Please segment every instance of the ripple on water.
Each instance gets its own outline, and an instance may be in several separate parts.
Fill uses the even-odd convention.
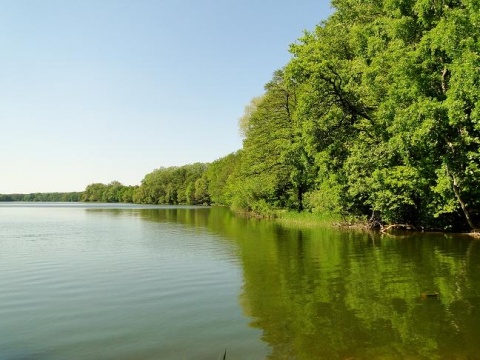
[[[117,228],[110,225],[91,234],[95,227],[74,225],[53,229],[36,226],[38,233],[26,231],[23,235],[17,230],[2,239],[3,254],[0,264],[0,287],[9,291],[0,292],[0,312],[4,326],[0,333],[0,357],[15,356],[23,349],[39,356],[43,354],[49,358],[86,358],[94,352],[103,358],[114,355],[119,359],[127,353],[136,356],[158,354],[159,347],[165,355],[170,345],[172,352],[178,351],[177,337],[184,337],[187,331],[198,345],[205,342],[205,326],[231,321],[232,301],[236,302],[241,273],[226,264],[216,252],[218,248],[205,232],[184,232],[177,228],[169,234],[144,231],[134,236],[131,228]],[[66,230],[62,237],[60,229]],[[220,339],[225,335],[216,334]]]

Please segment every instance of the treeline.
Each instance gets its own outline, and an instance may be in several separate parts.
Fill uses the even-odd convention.
[[[323,212],[327,211],[367,219],[374,225],[398,223],[433,229],[476,228],[479,220],[480,198],[480,2],[472,0],[390,0],[370,2],[364,1],[334,0],[334,14],[291,46],[292,59],[280,70],[275,72],[263,95],[252,100],[239,122],[244,138],[242,149],[195,171],[190,178],[183,173],[183,168],[160,169],[148,174],[134,194],[132,201],[150,203],[210,203],[228,205],[238,210],[267,214],[278,208]]]
[[[232,154],[210,164],[197,163],[176,167],[163,167],[155,170],[144,177],[140,186],[126,186],[116,181],[107,184],[95,183],[87,186],[81,197],[81,201],[90,202],[120,202],[144,204],[168,204],[172,205],[185,204],[197,205],[228,204],[225,185],[230,172],[235,166],[237,155]]]
[[[56,192],[54,193],[41,193],[19,194],[0,194],[0,201],[5,202],[22,201],[45,202],[77,202],[81,200],[82,192],[74,192],[60,193]]]
[[[206,169],[206,164],[199,163],[176,167],[170,167],[157,169],[145,176],[141,185],[134,194],[133,201],[137,203],[156,204],[201,204],[210,202],[205,185],[202,181],[202,176]]]
[[[126,186],[117,181],[113,181],[110,184],[94,183],[87,186],[80,199],[81,201],[86,202],[120,203],[133,203],[133,195],[138,186]]]
[[[210,204],[210,199],[206,191],[205,185],[202,181],[202,177],[208,164],[198,163],[176,167],[164,167],[157,169],[146,175],[142,182],[141,186],[126,186],[116,181],[106,184],[97,183],[88,185],[83,194],[81,200],[87,202],[117,202],[147,204],[169,204],[173,205],[182,204]]]
[[[208,164],[196,164],[158,169],[146,175],[139,187],[127,187],[118,183],[89,185],[81,197],[83,201],[129,202],[155,204],[206,204],[227,205],[234,209],[268,216],[278,209],[318,212],[330,212],[366,219],[373,225],[404,224],[431,229],[477,229],[480,218],[480,3],[475,0],[392,0],[367,1],[334,0],[332,4],[335,10],[332,16],[291,45],[292,58],[282,69],[275,72],[262,95],[253,99],[240,120],[240,129],[244,137],[242,149]]]

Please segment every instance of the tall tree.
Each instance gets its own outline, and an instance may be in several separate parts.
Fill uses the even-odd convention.
[[[240,178],[238,185],[239,189],[234,200],[234,206],[245,207],[249,210],[258,211],[265,207],[296,207],[301,209],[303,205],[303,194],[306,190],[305,181],[303,174],[305,165],[303,161],[302,154],[292,150],[296,143],[296,129],[293,116],[296,106],[296,97],[294,86],[288,84],[284,79],[284,70],[279,70],[274,73],[272,80],[265,87],[265,94],[261,97],[255,98],[240,121],[240,126],[245,137],[243,144]]]

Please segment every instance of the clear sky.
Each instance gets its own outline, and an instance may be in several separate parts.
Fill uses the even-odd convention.
[[[331,13],[329,2],[321,0],[0,0],[0,193],[13,193],[81,191],[90,183],[118,180],[126,185],[140,184],[144,175],[162,166],[183,165],[196,162],[210,162],[242,148],[237,123],[251,97],[260,95],[273,72],[287,63],[290,57],[288,46],[301,36],[304,30],[311,30]]]

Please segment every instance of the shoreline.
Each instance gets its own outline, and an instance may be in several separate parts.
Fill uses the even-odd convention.
[[[392,234],[390,230],[413,234],[420,233],[439,233],[446,234],[465,235],[480,240],[480,229],[462,232],[456,231],[450,231],[439,229],[427,229],[423,228],[419,229],[409,224],[390,224],[373,227],[368,221],[356,218],[352,216],[345,218],[338,214],[325,212],[323,213],[301,212],[291,211],[284,209],[273,210],[268,214],[263,214],[255,212],[242,211],[230,210],[238,216],[260,220],[272,221],[283,226],[308,229],[320,227],[333,228],[344,230],[351,230],[377,232],[380,234]],[[78,201],[0,201],[0,203],[61,203],[94,204],[98,202]],[[116,204],[148,206],[193,206],[191,205],[173,205],[121,203],[108,202],[104,204]],[[224,205],[194,205],[194,207],[229,207]]]

